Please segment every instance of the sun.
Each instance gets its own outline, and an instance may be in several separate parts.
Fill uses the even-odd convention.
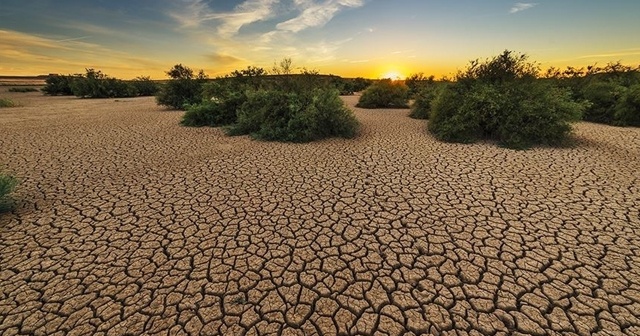
[[[404,77],[399,71],[391,70],[392,71],[388,71],[379,78],[384,79],[399,80],[404,78]]]

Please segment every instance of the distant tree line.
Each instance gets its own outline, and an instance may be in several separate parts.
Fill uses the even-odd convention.
[[[143,96],[152,96],[156,94],[158,90],[158,84],[148,77],[138,77],[133,80],[127,81],[110,77],[99,70],[88,68],[85,74],[63,75],[49,75],[45,81],[45,85],[42,90],[46,95],[74,95],[81,98],[117,98]]]

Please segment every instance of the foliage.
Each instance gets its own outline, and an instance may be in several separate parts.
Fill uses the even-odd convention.
[[[293,142],[306,142],[334,136],[349,138],[356,135],[358,123],[351,111],[345,107],[336,90],[318,88],[311,91],[287,91],[280,89],[274,89],[251,91],[247,92],[247,100],[239,110],[237,123],[228,130],[231,135],[249,134],[258,139]]]
[[[409,97],[413,97],[416,98],[416,96],[423,88],[427,86],[431,86],[434,82],[435,77],[432,75],[428,77],[425,77],[424,73],[416,73],[411,75],[405,79],[405,85],[408,87],[409,91],[408,90]]]
[[[549,82],[543,82],[536,79],[537,65],[528,62],[526,55],[517,55],[507,50],[500,55],[484,62],[472,61],[469,67],[457,75],[457,82],[445,88],[433,103],[428,128],[438,139],[445,141],[468,143],[483,139],[492,139],[509,148],[524,149],[538,144],[547,145],[559,145],[566,141],[571,131],[570,122],[578,120],[587,104],[575,102],[572,98],[569,91],[558,88]]]
[[[622,95],[625,89],[625,87],[613,82],[605,81],[592,81],[583,88],[581,93],[583,97],[589,101],[590,105],[586,110],[584,114],[584,120],[594,122],[610,124],[613,123],[616,106],[618,100]]]
[[[71,86],[74,80],[82,76],[80,75],[53,75],[48,77],[45,81],[45,85],[42,90],[45,94],[50,95],[73,95],[73,91]]]
[[[278,63],[274,62],[272,69],[272,73],[278,75],[289,75],[293,73],[292,59],[290,58],[284,58]]]
[[[74,95],[81,98],[114,98],[131,97],[137,95],[134,87],[128,83],[122,80],[110,77],[98,70],[92,69],[86,69],[86,75],[75,77],[71,83],[71,89]]]
[[[411,112],[408,116],[415,119],[428,119],[432,106],[433,102],[438,96],[442,90],[443,86],[432,82],[430,84],[424,85],[416,92],[415,96],[415,100],[411,108]]]
[[[18,105],[12,100],[8,98],[0,98],[0,108],[17,107]]]
[[[38,92],[39,90],[35,88],[31,87],[13,87],[8,89],[8,92],[24,93],[33,92]]]
[[[9,201],[8,197],[10,193],[14,190],[18,182],[15,178],[9,175],[4,174],[0,173],[0,212],[6,211],[9,207]]]
[[[357,105],[356,106],[364,108],[408,108],[408,90],[407,86],[400,82],[396,81],[395,82],[388,79],[384,79],[377,82],[366,89],[361,96]]]
[[[584,120],[620,126],[628,125],[618,117],[618,107],[625,105],[621,100],[625,94],[632,86],[640,84],[640,67],[636,68],[624,65],[619,62],[614,62],[601,67],[596,64],[583,68],[567,67],[564,71],[553,67],[546,71],[545,77],[570,90],[573,94],[574,99],[578,101],[587,101],[591,104],[584,113]]]
[[[157,83],[150,79],[150,77],[139,76],[130,82],[130,84],[133,88],[135,95],[140,96],[153,96],[157,93],[159,88]]]
[[[171,79],[160,88],[156,96],[157,104],[166,106],[175,109],[183,109],[191,105],[199,103],[202,99],[202,87],[208,78],[201,69],[195,76],[193,70],[181,64],[177,64],[166,72]]]
[[[632,86],[623,93],[616,104],[615,112],[613,124],[619,126],[631,126],[640,127],[640,83]]]

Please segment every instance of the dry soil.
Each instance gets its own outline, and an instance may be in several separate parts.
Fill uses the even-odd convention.
[[[141,334],[250,335],[369,335],[640,335],[640,129],[581,123],[576,125],[577,146],[571,148],[512,151],[487,143],[468,145],[439,143],[425,131],[425,122],[407,118],[408,110],[354,110],[363,127],[360,137],[352,140],[332,139],[310,144],[271,143],[224,135],[220,129],[180,127],[181,113],[155,106],[153,98],[93,100],[0,92],[0,96],[12,98],[24,107],[0,109],[0,164],[20,179],[14,211],[0,215],[0,335],[136,335]],[[345,101],[352,107],[357,97],[346,97]]]

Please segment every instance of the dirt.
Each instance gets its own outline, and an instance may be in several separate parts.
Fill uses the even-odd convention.
[[[14,211],[0,215],[0,334],[69,335],[182,334],[205,335],[275,334],[294,335],[378,334],[383,335],[640,335],[640,129],[581,123],[576,125],[577,146],[570,148],[536,148],[526,151],[507,150],[488,143],[467,145],[440,143],[425,131],[425,122],[408,118],[408,110],[366,110],[354,108],[357,97],[344,97],[364,126],[357,139],[331,139],[305,145],[254,141],[247,137],[226,137],[221,129],[180,127],[181,113],[156,106],[153,98],[85,100],[68,97],[45,97],[38,93],[6,93],[0,87],[0,97],[11,97],[23,107],[0,109],[0,165],[20,179]]]

